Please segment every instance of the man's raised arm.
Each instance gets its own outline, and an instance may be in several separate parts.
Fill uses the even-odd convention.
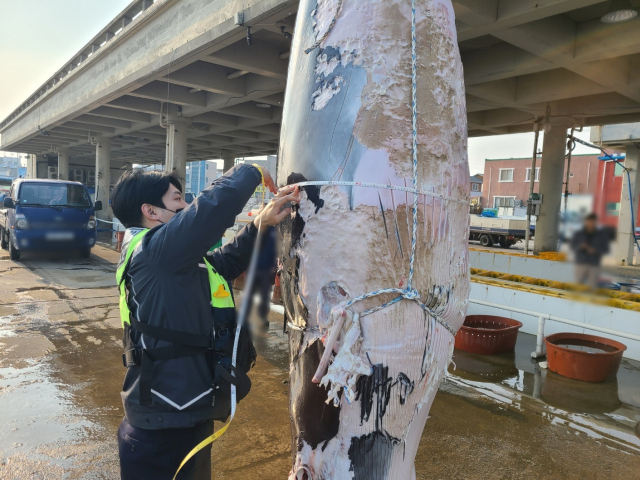
[[[175,271],[192,266],[194,262],[200,261],[211,247],[221,239],[227,229],[234,225],[236,217],[242,210],[262,180],[261,174],[257,167],[251,165],[244,164],[235,166],[206,189],[187,207],[176,215],[166,224],[158,228],[149,242],[149,248],[163,258],[164,266]]]

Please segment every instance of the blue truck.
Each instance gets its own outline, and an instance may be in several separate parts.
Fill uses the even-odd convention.
[[[9,193],[3,199],[4,208],[0,213],[0,241],[2,248],[8,249],[12,260],[19,260],[22,251],[35,250],[79,250],[84,258],[88,258],[96,241],[96,223],[95,212],[102,209],[101,202],[92,202],[89,192],[83,184],[77,182],[42,179],[15,179],[12,184]]]

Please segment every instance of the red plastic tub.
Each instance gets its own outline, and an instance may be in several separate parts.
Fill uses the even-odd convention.
[[[562,376],[587,382],[603,382],[616,376],[619,368],[623,353],[627,347],[621,343],[604,337],[575,333],[558,333],[544,337],[547,351],[547,361],[549,370]]]
[[[492,355],[512,351],[515,349],[518,331],[522,326],[521,322],[511,319],[503,317],[483,315],[471,315],[466,317],[465,322],[458,332],[455,339],[455,348],[461,350],[477,354],[486,355]]]

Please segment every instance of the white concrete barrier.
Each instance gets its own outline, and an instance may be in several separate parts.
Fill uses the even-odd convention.
[[[640,312],[549,296],[491,285],[482,284],[471,282],[470,299],[468,315],[496,315],[514,319],[523,323],[522,332],[537,335],[539,327],[538,312],[553,316],[544,326],[544,334],[548,335],[561,332],[568,332],[594,334],[592,327],[616,331],[640,338]],[[640,361],[640,341],[600,331],[598,335],[613,339],[626,345],[627,349],[623,357]],[[584,324],[585,328],[553,321],[553,317],[560,317]],[[505,310],[505,306],[533,313],[528,314]],[[473,303],[475,301],[487,302],[501,307],[495,307]]]

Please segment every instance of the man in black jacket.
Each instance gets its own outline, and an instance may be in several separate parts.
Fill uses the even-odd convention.
[[[602,256],[609,252],[610,234],[597,227],[597,216],[594,212],[585,217],[584,227],[575,233],[571,241],[571,247],[575,254],[575,267],[576,281],[581,284],[587,285],[595,290],[599,285],[600,268]]]
[[[267,170],[245,164],[237,166],[218,179],[188,206],[183,200],[180,179],[174,174],[133,170],[124,174],[113,191],[112,204],[115,216],[127,227],[117,276],[121,291],[120,307],[124,332],[124,362],[127,367],[122,393],[125,415],[118,432],[122,480],[171,480],[184,457],[213,431],[213,419],[225,419],[229,409],[228,399],[219,394],[219,366],[228,369],[236,324],[236,310],[230,285],[234,278],[247,269],[260,223],[262,230],[277,224],[291,211],[284,204],[299,201],[298,191],[292,187],[284,187],[264,210],[230,242],[213,252],[207,252],[233,223],[261,181],[273,192],[277,191]],[[182,468],[178,478],[198,480],[211,478],[211,446],[199,453]]]

